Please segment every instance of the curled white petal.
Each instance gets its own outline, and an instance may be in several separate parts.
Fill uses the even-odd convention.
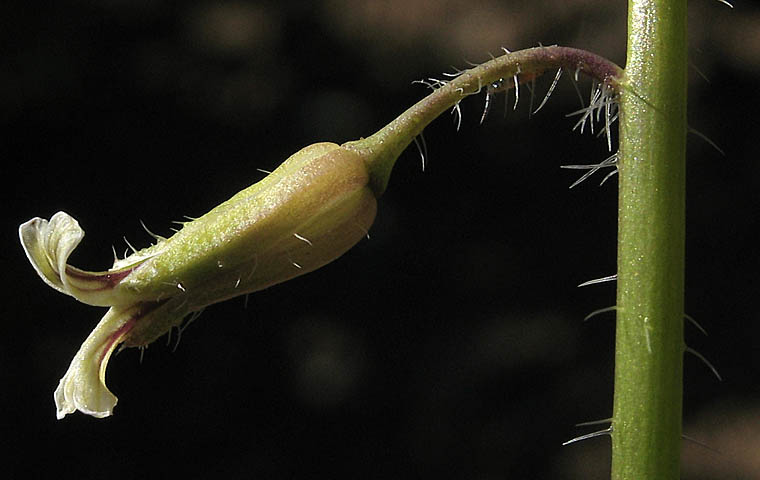
[[[23,224],[19,228],[19,236],[23,247],[28,258],[39,275],[49,286],[63,293],[69,293],[70,288],[67,284],[66,266],[68,258],[84,237],[84,232],[74,218],[63,212],[57,212],[49,221],[38,217],[34,218]]]
[[[19,236],[26,255],[41,278],[54,289],[72,296],[83,302],[91,305],[106,306],[124,304],[133,300],[129,298],[125,298],[114,288],[122,278],[129,274],[136,264],[144,260],[145,256],[136,257],[134,262],[105,272],[88,272],[68,265],[68,258],[84,237],[84,232],[75,219],[64,212],[57,212],[49,221],[38,217],[30,220],[19,227]]]
[[[110,309],[81,346],[54,393],[58,419],[62,419],[65,415],[79,410],[83,413],[99,418],[110,416],[118,398],[112,394],[105,384],[106,367],[112,352],[134,325],[134,307],[126,310],[120,310],[115,307]]]

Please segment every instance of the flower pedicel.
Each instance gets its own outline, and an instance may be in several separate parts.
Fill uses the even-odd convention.
[[[48,285],[85,303],[111,307],[80,348],[54,394],[58,419],[77,410],[96,417],[110,416],[118,399],[105,386],[106,363],[117,345],[143,347],[181,323],[186,316],[209,305],[270,286],[314,270],[339,257],[366,235],[375,218],[378,197],[385,191],[395,160],[432,120],[451,109],[458,114],[461,100],[486,88],[486,97],[534,79],[547,70],[559,68],[549,95],[563,68],[588,75],[599,81],[599,96],[583,111],[582,124],[604,115],[609,135],[610,105],[614,104],[622,69],[599,56],[582,50],[555,46],[528,49],[506,54],[474,68],[457,73],[453,79],[425,81],[434,91],[370,137],[342,144],[316,143],[294,154],[272,173],[197,219],[184,224],[176,234],[118,261],[106,272],[87,272],[68,265],[68,258],[85,235],[75,219],[59,211],[49,221],[37,217],[19,226],[20,241],[34,268]]]

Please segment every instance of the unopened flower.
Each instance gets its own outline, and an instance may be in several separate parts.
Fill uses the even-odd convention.
[[[35,218],[21,225],[19,231],[21,242],[35,270],[48,285],[87,304],[111,307],[81,347],[54,393],[58,419],[77,410],[96,417],[110,416],[118,399],[105,386],[106,365],[116,346],[145,346],[181,323],[186,316],[211,304],[262,289],[316,269],[337,258],[367,234],[376,214],[376,195],[371,187],[367,165],[356,152],[331,143],[318,143],[300,150],[264,179],[239,193],[201,217],[187,223],[173,236],[115,262],[111,269],[101,272],[84,271],[68,264],[68,258],[83,238],[84,232],[71,216],[59,211],[49,220]]]
[[[342,144],[318,143],[298,151],[266,178],[229,199],[198,219],[187,223],[172,237],[115,262],[110,271],[87,272],[68,265],[68,258],[85,234],[74,219],[60,211],[48,221],[37,217],[20,226],[21,243],[36,270],[48,285],[91,305],[110,306],[109,311],[83,344],[54,394],[59,418],[76,410],[100,417],[110,415],[117,399],[105,386],[105,368],[116,345],[145,346],[182,322],[184,317],[214,303],[271,286],[313,270],[339,257],[366,234],[376,214],[376,200],[384,191],[397,158],[434,118],[451,109],[460,115],[459,103],[467,96],[478,94],[485,85],[487,98],[511,84],[503,79],[514,79],[514,87],[551,68],[565,68],[591,75],[610,92],[618,91],[622,70],[611,62],[588,52],[557,46],[534,48],[506,54],[446,80],[430,79],[426,82],[434,91],[371,136]],[[424,169],[426,147],[418,142]]]

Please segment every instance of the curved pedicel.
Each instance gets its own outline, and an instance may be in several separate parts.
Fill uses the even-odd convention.
[[[383,128],[367,138],[338,145],[334,143],[316,143],[293,154],[264,179],[242,191],[196,220],[185,223],[176,234],[114,263],[111,269],[100,272],[83,271],[68,264],[68,258],[85,236],[77,221],[64,212],[57,213],[48,221],[37,217],[19,226],[20,241],[32,265],[46,284],[87,304],[112,307],[82,345],[54,394],[59,419],[77,410],[96,417],[110,416],[117,399],[105,386],[105,371],[110,355],[118,344],[143,347],[182,322],[184,317],[214,303],[262,289],[306,273],[337,259],[366,235],[374,220],[379,196],[385,191],[395,161],[426,125],[465,98],[487,88],[503,90],[560,67],[591,75],[613,93],[618,88],[622,70],[614,64],[586,51],[562,47],[540,47],[506,54],[469,70],[459,72],[450,80],[433,81],[434,91]]]

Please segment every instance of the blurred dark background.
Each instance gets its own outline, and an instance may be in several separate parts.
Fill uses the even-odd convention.
[[[608,478],[610,439],[600,438],[562,448],[561,442],[594,429],[573,424],[611,416],[614,324],[610,314],[582,323],[587,312],[614,304],[614,284],[575,288],[582,281],[615,273],[616,178],[599,187],[600,176],[568,191],[577,174],[559,165],[598,162],[608,155],[603,140],[571,131],[579,101],[566,74],[546,108],[529,119],[526,90],[518,110],[504,113],[501,96],[481,127],[482,95],[465,101],[460,132],[446,114],[425,131],[430,156],[425,173],[413,147],[401,155],[369,239],[323,270],[253,295],[213,306],[185,331],[176,352],[161,339],[150,347],[140,364],[138,350],[127,350],[111,359],[107,384],[120,399],[114,416],[100,421],[77,413],[57,422],[51,394],[78,347],[105,311],[77,303],[43,285],[25,258],[15,230],[25,220],[63,210],[77,218],[88,234],[71,261],[82,268],[103,269],[111,265],[111,244],[124,251],[124,236],[138,247],[150,243],[140,224],[167,236],[172,220],[199,215],[259,178],[301,147],[319,141],[342,142],[369,135],[428,92],[414,81],[488,59],[489,52],[555,43],[589,49],[624,64],[626,3],[622,0],[440,1],[235,1],[85,0],[7,5],[1,21],[0,118],[2,134],[4,228],[3,233],[2,445],[13,458],[4,468],[14,478],[134,478],[139,477],[304,478]],[[689,123],[727,151],[723,157],[698,137],[689,137],[687,309],[710,333],[706,338],[687,325],[687,342],[711,360],[725,378],[721,384],[693,356],[685,359],[684,433],[721,453],[685,441],[683,479],[760,478],[760,418],[757,211],[760,176],[756,145],[760,68],[760,10],[755,3],[737,0],[733,11],[713,0],[690,1],[691,59]],[[537,82],[537,102],[552,79]]]

